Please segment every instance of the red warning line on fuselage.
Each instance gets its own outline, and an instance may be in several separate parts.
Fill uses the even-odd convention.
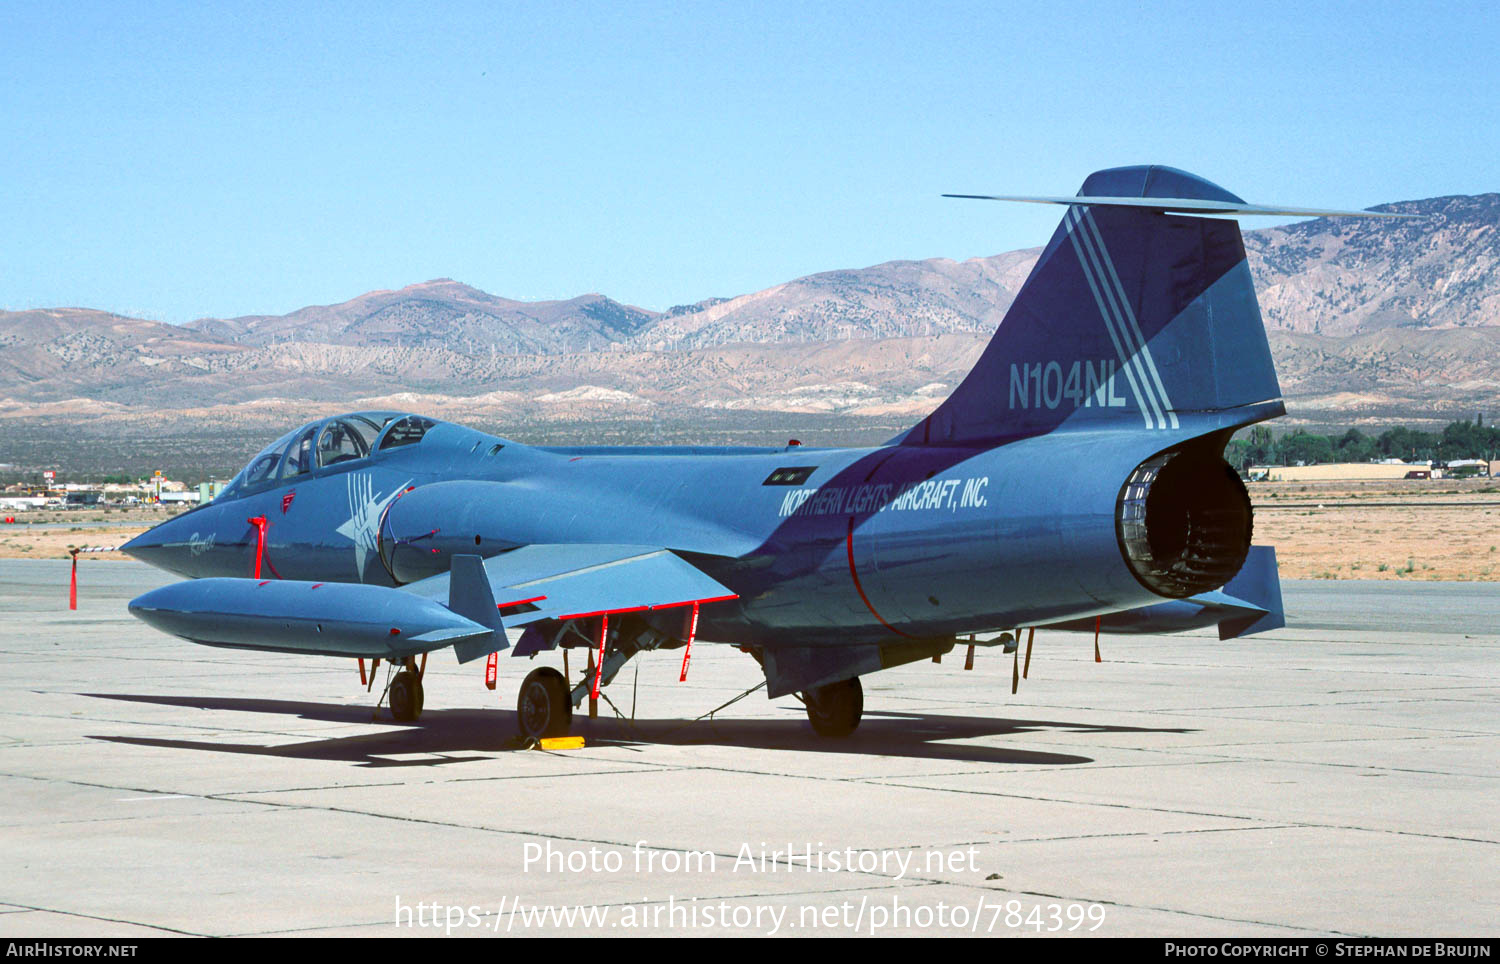
[[[907,638],[915,638],[891,625],[883,618],[873,606],[862,587],[856,568],[852,541],[854,528],[854,521],[852,516],[849,520],[846,538],[846,546],[849,569],[854,587],[863,603],[880,624],[892,632]]]

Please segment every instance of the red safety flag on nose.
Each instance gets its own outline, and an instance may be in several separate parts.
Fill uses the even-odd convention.
[[[489,654],[486,665],[485,678],[485,685],[487,689],[492,690],[496,689],[498,669],[498,652],[493,652]]]

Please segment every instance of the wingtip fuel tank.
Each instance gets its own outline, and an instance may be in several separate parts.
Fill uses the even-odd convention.
[[[208,645],[324,655],[395,659],[461,643],[495,638],[497,630],[459,614],[434,600],[392,588],[361,584],[234,578],[202,578],[168,585],[139,596],[128,605],[132,614],[163,632]]]

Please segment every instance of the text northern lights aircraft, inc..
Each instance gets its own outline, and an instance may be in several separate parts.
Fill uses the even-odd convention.
[[[402,667],[387,688],[394,717],[415,720],[424,700],[415,656],[451,646],[462,663],[508,649],[519,657],[584,646],[596,656],[594,672],[572,681],[550,666],[531,671],[521,686],[517,718],[525,736],[565,732],[575,707],[638,652],[690,646],[694,637],[742,646],[762,664],[770,697],[801,691],[818,733],[849,734],[862,715],[861,675],[946,652],[959,641],[1037,625],[1153,633],[1216,625],[1224,639],[1283,625],[1273,552],[1251,545],[1252,511],[1245,487],[1221,455],[1234,430],[1284,413],[1238,225],[1229,215],[1346,213],[1252,206],[1208,181],[1171,168],[1142,165],[1093,173],[1076,197],[1007,198],[1065,204],[1064,218],[974,369],[934,412],[887,444],[871,448],[533,448],[419,415],[367,411],[322,420],[294,431],[257,455],[217,500],[155,527],[124,546],[126,553],[191,579],[140,595],[129,609],[158,629],[207,645],[383,660]]]

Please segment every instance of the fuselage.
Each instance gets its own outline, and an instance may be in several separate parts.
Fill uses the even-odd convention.
[[[947,637],[1125,610],[1161,601],[1129,568],[1116,528],[1122,485],[1142,459],[1215,426],[1187,424],[1173,437],[1104,431],[1058,432],[983,448],[896,445],[854,449],[536,448],[454,424],[424,420],[430,426],[418,441],[306,468],[294,475],[247,482],[245,472],[221,498],[154,528],[125,547],[138,558],[185,576],[250,576],[259,558],[262,578],[400,585],[447,571],[453,554],[495,555],[523,545],[563,543],[626,544],[669,548],[736,592],[739,599],[704,606],[700,632],[707,639],[761,646]]]

